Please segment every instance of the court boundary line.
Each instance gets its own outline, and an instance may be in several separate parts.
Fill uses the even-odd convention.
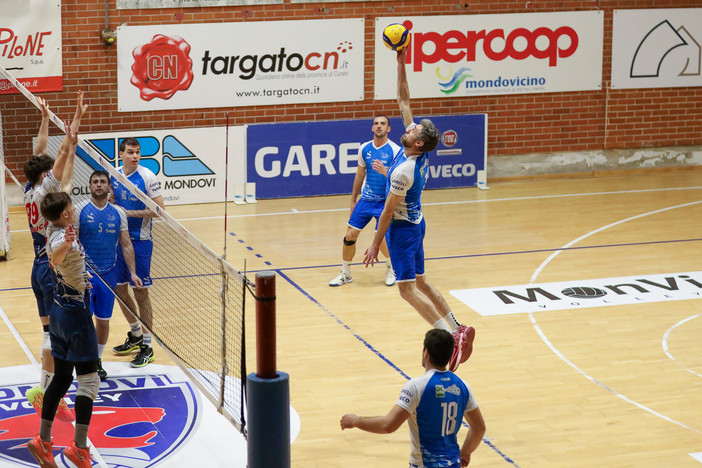
[[[588,380],[611,393],[617,397],[655,416],[689,430],[698,433],[702,433],[702,431],[684,424],[631,399],[622,394],[590,375],[567,358],[548,338],[541,328],[537,321],[533,312],[528,312],[529,318],[535,330],[549,349],[560,359]],[[574,244],[586,238],[610,228],[633,220],[675,209],[702,203],[702,200],[691,202],[659,209],[629,217],[601,227],[583,235],[565,244],[563,248],[555,251],[537,267],[528,283],[532,284],[547,265],[563,251],[569,248]]]

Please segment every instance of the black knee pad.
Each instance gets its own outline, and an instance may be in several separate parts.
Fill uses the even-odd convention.
[[[344,245],[349,246],[354,245],[356,242],[356,240],[350,241],[347,240],[345,236],[344,235],[343,241]]]

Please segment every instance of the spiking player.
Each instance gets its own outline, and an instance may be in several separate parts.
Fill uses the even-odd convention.
[[[76,227],[78,231],[78,237],[86,253],[86,261],[91,274],[90,281],[92,289],[91,296],[91,309],[94,315],[98,344],[98,375],[102,381],[107,380],[107,374],[102,365],[101,358],[109,336],[109,321],[112,315],[115,297],[113,292],[116,288],[117,276],[117,244],[121,247],[132,282],[137,290],[142,287],[141,279],[136,275],[134,251],[129,236],[127,218],[123,209],[108,202],[110,191],[110,177],[106,171],[96,170],[90,175],[89,184],[91,197],[78,206],[78,215],[76,219]]]
[[[150,265],[153,248],[152,231],[152,218],[159,215],[147,208],[145,204],[116,179],[112,178],[112,188],[114,196],[114,203],[124,209],[128,219],[129,235],[133,244],[136,262],[136,272],[143,284],[143,288],[135,288],[135,284],[130,281],[128,269],[122,253],[118,248],[118,262],[119,268],[117,284],[117,293],[120,299],[119,305],[130,326],[127,338],[123,344],[112,349],[117,354],[127,354],[138,348],[138,353],[131,363],[132,367],[143,367],[154,360],[154,353],[151,344],[151,334],[143,332],[141,325],[131,312],[137,310],[128,288],[131,283],[138,307],[139,318],[150,330],[152,323],[152,308],[148,290],[152,283],[150,272]],[[161,194],[160,183],[153,172],[139,164],[141,156],[139,141],[134,138],[124,138],[119,145],[119,155],[123,164],[119,171],[132,183],[156,203],[160,208],[165,210]]]
[[[39,385],[27,391],[25,395],[37,411],[41,412],[44,391],[49,385],[54,375],[54,363],[51,354],[51,343],[49,331],[49,310],[53,300],[53,289],[56,281],[55,274],[50,266],[46,250],[46,228],[48,223],[40,211],[41,202],[48,193],[60,191],[69,148],[68,135],[62,141],[55,161],[48,155],[49,111],[49,104],[41,98],[37,98],[42,115],[42,119],[34,148],[33,155],[24,165],[24,172],[28,181],[24,195],[25,206],[28,217],[29,228],[33,239],[35,255],[31,276],[32,287],[37,303],[39,314],[43,329],[43,339],[41,355],[42,372]],[[77,105],[71,128],[74,133],[78,131],[80,121],[88,106],[83,104],[83,93],[79,90]],[[74,418],[65,401],[61,400],[58,412],[59,419],[69,422]]]
[[[87,436],[93,408],[93,403],[98,394],[100,381],[97,372],[97,340],[90,307],[90,295],[83,250],[76,238],[75,230],[72,226],[76,219],[76,214],[69,194],[72,188],[73,162],[77,141],[77,133],[73,133],[70,127],[66,125],[66,133],[70,143],[67,158],[62,191],[48,193],[41,202],[40,210],[45,219],[51,221],[46,230],[47,239],[46,252],[57,275],[50,312],[50,334],[55,373],[44,395],[39,434],[27,443],[27,447],[41,467],[56,467],[51,436],[54,417],[60,402],[72,383],[74,369],[77,376],[78,386],[75,398],[76,421],[73,440],[62,451],[63,455],[79,468],[90,468],[92,464],[87,442]]]
[[[425,370],[425,375],[410,380],[403,387],[397,402],[385,416],[363,417],[353,414],[345,414],[340,421],[341,430],[355,428],[374,433],[391,433],[398,429],[409,418],[411,446],[409,466],[417,468],[464,467],[469,465],[472,453],[478,446],[486,430],[484,419],[471,389],[456,375],[446,369],[454,347],[453,336],[445,330],[433,329],[426,332],[421,363]],[[461,447],[457,444],[457,434],[463,418],[469,423],[470,428]]]
[[[449,366],[450,371],[455,371],[460,363],[466,362],[472,352],[475,329],[458,323],[442,294],[425,279],[423,240],[425,235],[425,222],[421,207],[421,195],[427,178],[428,162],[428,152],[434,150],[438,144],[439,132],[430,119],[422,119],[418,125],[413,122],[405,64],[407,51],[406,47],[397,52],[398,73],[397,82],[400,113],[406,130],[400,141],[403,147],[394,159],[388,170],[388,194],[372,245],[365,251],[364,264],[371,265],[378,261],[378,250],[387,232],[390,257],[396,274],[400,295],[433,327],[453,332],[456,345]]]
[[[388,138],[388,134],[391,128],[388,117],[382,114],[374,116],[372,129],[374,135],[373,140],[366,142],[359,148],[358,165],[353,185],[351,197],[351,214],[347,226],[347,230],[343,240],[342,255],[342,269],[338,276],[330,281],[329,286],[340,286],[353,281],[350,269],[356,250],[355,244],[360,233],[372,219],[376,217],[376,227],[385,202],[385,188],[387,180],[384,171],[385,167],[390,165],[395,154],[399,151],[400,147]],[[382,241],[380,249],[387,259],[385,285],[392,286],[395,282],[395,274],[392,268],[386,243]],[[381,172],[375,168],[378,164],[382,165]]]

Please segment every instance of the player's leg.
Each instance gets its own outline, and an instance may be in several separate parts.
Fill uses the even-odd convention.
[[[97,335],[98,353],[98,367],[97,371],[101,381],[107,380],[107,374],[102,365],[101,359],[109,337],[109,320],[111,319],[115,297],[113,291],[116,287],[116,267],[106,272],[100,274],[92,273],[92,277],[90,280],[92,286],[91,303],[91,307],[95,320],[95,327]]]
[[[130,327],[127,338],[123,344],[113,347],[113,353],[120,355],[128,354],[134,351],[138,351],[143,341],[143,333],[138,319],[136,315],[138,310],[136,304],[129,291],[130,274],[123,256],[121,246],[117,245],[116,278],[116,286],[115,290],[119,306],[122,313]],[[138,241],[133,242],[135,248]],[[137,255],[135,250],[135,257]]]
[[[39,315],[43,330],[43,339],[41,353],[41,366],[42,370],[39,387],[43,390],[47,388],[54,373],[54,368],[53,359],[51,355],[51,346],[49,334],[49,312],[53,299],[54,288],[56,279],[55,274],[47,262],[35,262],[32,269],[31,284],[37,303]]]
[[[374,215],[373,204],[361,199],[356,204],[347,224],[347,230],[343,239],[342,256],[342,268],[340,273],[333,279],[329,283],[330,286],[340,286],[353,281],[350,267],[356,252],[356,243],[360,233],[371,220]]]
[[[152,307],[149,295],[149,288],[153,285],[150,273],[150,266],[153,248],[153,242],[148,240],[133,241],[135,256],[136,275],[142,280],[143,288],[133,288],[133,292],[138,306],[140,320],[149,330],[152,325]],[[139,351],[131,363],[131,367],[143,367],[154,360],[154,353],[151,343],[151,334],[144,331],[142,343],[139,348]]]
[[[379,249],[381,253],[385,256],[386,260],[385,281],[386,286],[393,286],[396,281],[396,274],[392,266],[392,262],[390,256],[389,250],[387,244],[387,233],[385,237],[384,237]],[[377,230],[377,225],[379,220],[379,216],[376,220],[376,232]]]

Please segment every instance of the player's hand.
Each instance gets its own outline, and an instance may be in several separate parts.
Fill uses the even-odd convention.
[[[77,91],[77,103],[74,120],[78,120],[84,115],[88,108],[88,105],[83,103],[83,98],[84,94],[82,90]]]
[[[76,237],[76,233],[75,228],[71,225],[69,225],[65,230],[64,238],[66,243],[72,244],[75,241]]]
[[[387,177],[387,169],[383,163],[380,160],[376,159],[372,161],[371,167],[379,173],[386,177]]]
[[[356,424],[360,417],[354,414],[347,414],[343,416],[342,417],[340,421],[340,426],[342,430],[356,427]]]
[[[363,262],[366,266],[371,265],[372,267],[375,263],[379,262],[378,257],[379,247],[372,245],[365,251]]]
[[[43,98],[39,97],[37,97],[37,101],[39,105],[42,116],[42,119],[48,119],[49,117],[49,106],[47,102]]]
[[[470,464],[471,454],[471,453],[467,451],[461,450],[461,467],[466,467]]]
[[[400,65],[404,65],[406,62],[406,58],[408,47],[403,47],[402,49],[397,51],[397,60]]]
[[[130,275],[134,290],[135,289],[140,289],[143,287],[143,283],[140,277],[135,274],[137,273],[131,273]]]
[[[77,130],[73,131],[71,127],[70,122],[66,122],[65,125],[65,129],[67,141],[73,146],[77,145],[78,136],[78,132]]]

